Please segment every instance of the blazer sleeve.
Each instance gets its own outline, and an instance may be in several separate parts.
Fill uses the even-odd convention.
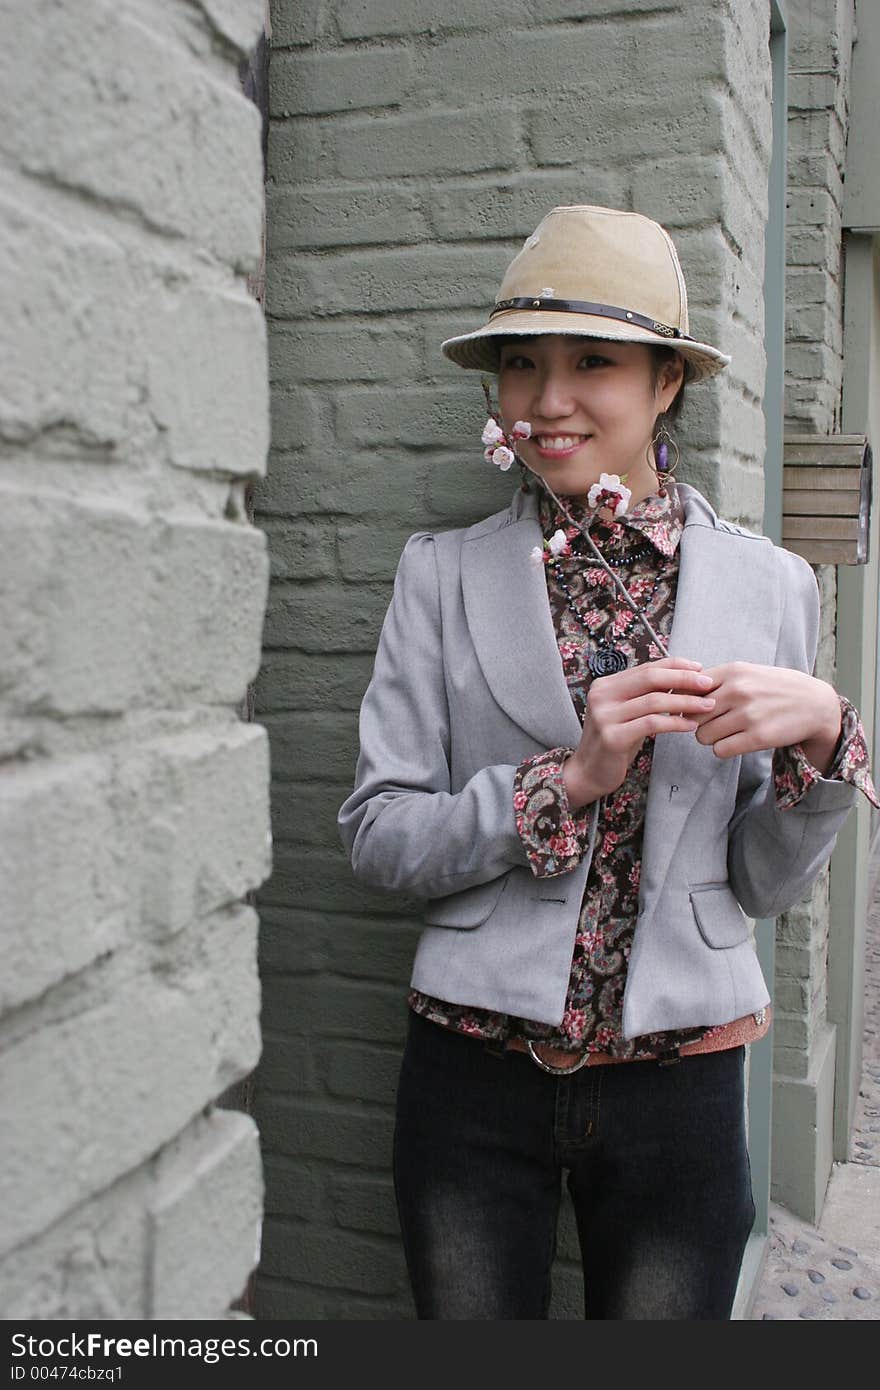
[[[339,831],[357,879],[371,886],[431,898],[442,897],[497,878],[512,867],[529,862],[515,822],[513,788],[516,766],[505,764],[486,766],[453,793],[450,776],[450,723],[444,672],[440,595],[434,539],[430,533],[418,533],[409,539],[398,564],[392,600],[382,627],[372,678],[362,702],[359,727],[360,745],[354,789],[337,814]]]
[[[772,767],[773,750],[761,750],[742,757],[735,810],[729,826],[728,869],[731,886],[746,913],[755,918],[772,917],[804,898],[832,853],[838,834],[858,796],[857,788],[842,780],[819,777],[795,806],[778,807]],[[805,559],[779,547],[776,552],[783,569],[785,600],[775,662],[777,666],[813,673],[817,648],[819,624],[819,598],[815,575]]]

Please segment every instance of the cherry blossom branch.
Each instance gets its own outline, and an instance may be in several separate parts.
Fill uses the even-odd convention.
[[[588,526],[576,520],[542,475],[536,472],[515,450],[516,443],[531,436],[531,427],[528,422],[516,421],[509,437],[505,433],[491,399],[491,390],[488,382],[484,377],[481,381],[489,416],[481,439],[485,447],[484,457],[506,472],[515,460],[532,475],[566,517],[571,525],[582,534],[598,564],[611,579],[625,602],[642,624],[663,657],[669,657],[668,649],[651,624],[643,611],[635,602],[620,578],[608,564],[589,533]],[[594,503],[593,517],[603,506],[610,505],[615,516],[623,514],[631,495],[616,475],[601,474],[599,483],[591,488],[588,500]],[[557,549],[553,544],[554,536],[550,543],[551,554],[557,554]],[[541,559],[544,553],[536,546]]]
[[[642,610],[636,603],[619,577],[607,563],[589,533],[588,527],[576,520],[567,507],[548,484],[545,478],[529,466],[520,456],[516,455],[517,461],[532,474],[572,525],[581,532],[598,564],[612,580],[624,600],[643,625],[663,657],[668,657],[668,650]],[[595,508],[593,515],[599,510]]]

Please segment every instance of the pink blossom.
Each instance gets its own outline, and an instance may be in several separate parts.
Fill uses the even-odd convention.
[[[530,562],[537,567],[543,566],[544,560],[544,549],[540,546],[534,546],[530,553]]]
[[[567,537],[565,533],[562,529],[558,529],[550,538],[548,542],[548,547],[552,556],[566,555],[570,554],[570,545]]]
[[[597,508],[608,506],[615,518],[625,514],[632,494],[630,490],[623,485],[619,476],[602,473],[598,482],[592,485],[588,493],[588,501],[590,506]]]
[[[492,455],[492,461],[496,465],[503,471],[508,471],[514,460],[514,454],[508,447],[501,445],[495,449]]]
[[[497,445],[503,441],[505,435],[495,419],[489,418],[484,427],[481,438],[484,445]]]
[[[531,426],[529,422],[519,420],[514,423],[512,434],[514,440],[527,439],[531,438]]]

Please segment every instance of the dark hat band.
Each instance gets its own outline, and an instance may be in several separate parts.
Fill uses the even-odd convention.
[[[676,328],[643,315],[617,306],[597,303],[542,297],[516,297],[496,302],[490,316],[490,320],[499,313],[511,310],[545,310],[553,312],[567,312],[612,318],[644,328],[663,336],[693,342],[697,340]]]

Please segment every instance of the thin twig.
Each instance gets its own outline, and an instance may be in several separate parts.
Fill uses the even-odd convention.
[[[544,477],[539,474],[517,455],[517,459],[534,477],[572,524],[580,531],[601,567],[611,578],[624,600],[641,622],[663,657],[668,657],[669,653],[665,645],[648,620],[646,615],[633,600],[626,587],[615,572],[607,563],[589,533],[587,526],[575,519],[567,507],[551,488]]]
[[[544,477],[531,468],[514,450],[516,459],[537,481],[548,494],[573,526],[580,531],[601,567],[611,578],[625,602],[643,625],[663,657],[670,656],[667,647],[651,625],[646,616],[631,597],[626,587],[605,560],[589,533],[587,527],[575,519],[567,507],[551,488]],[[492,403],[490,382],[485,377],[481,377],[481,384],[485,398],[488,414],[500,425],[498,412]],[[505,443],[510,443],[505,433]]]

